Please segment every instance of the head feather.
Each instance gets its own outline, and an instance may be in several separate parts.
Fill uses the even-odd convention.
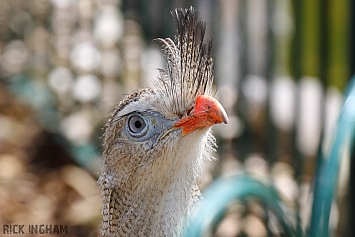
[[[186,113],[193,104],[197,96],[204,94],[212,95],[212,84],[214,79],[213,70],[213,62],[211,54],[212,46],[212,42],[211,38],[206,44],[204,41],[206,26],[204,22],[200,21],[198,16],[193,7],[186,9],[177,9],[172,12],[177,29],[177,34],[175,37],[175,42],[169,38],[163,39],[159,38],[155,40],[162,44],[162,51],[165,57],[167,65],[167,71],[160,70],[160,75],[155,85],[159,94],[163,96],[161,101],[165,101],[165,106],[173,110],[172,112],[180,116]]]

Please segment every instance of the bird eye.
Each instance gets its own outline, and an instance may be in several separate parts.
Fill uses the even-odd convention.
[[[136,115],[134,115],[130,117],[128,121],[128,127],[131,134],[131,135],[136,136],[143,136],[145,133],[147,129],[147,126],[145,121],[143,117]]]

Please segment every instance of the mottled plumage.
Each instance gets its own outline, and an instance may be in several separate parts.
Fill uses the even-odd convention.
[[[208,112],[197,113],[196,99],[202,95],[211,96],[213,77],[211,51],[212,43],[204,44],[205,24],[198,20],[197,14],[192,9],[178,9],[173,12],[178,31],[174,42],[170,39],[157,39],[162,45],[162,49],[167,61],[167,71],[160,70],[160,76],[155,82],[153,87],[139,90],[133,93],[117,105],[105,127],[105,132],[103,136],[103,171],[98,182],[102,193],[102,223],[100,236],[179,236],[187,225],[187,221],[194,203],[198,201],[200,194],[196,184],[197,179],[203,170],[203,164],[206,160],[211,159],[211,151],[215,145],[209,128],[212,124],[227,121],[225,113],[217,104],[218,119],[208,117],[206,125],[198,125]],[[218,103],[208,97],[201,97],[203,101],[212,101],[212,106],[206,104],[206,111]],[[192,123],[187,126],[183,119]],[[195,120],[199,121],[196,128]],[[184,123],[178,124],[178,120]],[[196,119],[200,115],[200,120]]]

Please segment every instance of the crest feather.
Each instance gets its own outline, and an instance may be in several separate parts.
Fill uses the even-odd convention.
[[[159,38],[155,40],[162,44],[162,51],[165,57],[167,65],[167,71],[160,70],[160,75],[156,84],[158,92],[162,94],[167,108],[172,108],[172,112],[181,116],[192,106],[197,96],[205,94],[212,95],[212,84],[214,79],[213,70],[213,62],[211,54],[212,48],[212,42],[211,38],[206,44],[204,41],[206,26],[204,22],[200,21],[198,15],[191,6],[188,10],[180,8],[171,12],[174,18],[177,29],[177,34],[175,37],[175,42],[169,38],[163,39]]]

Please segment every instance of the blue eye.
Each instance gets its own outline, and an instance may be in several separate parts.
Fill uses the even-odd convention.
[[[142,131],[145,127],[146,126],[145,122],[143,118],[135,115],[129,118],[129,127],[130,131],[134,133],[138,133],[142,132]]]
[[[136,142],[144,142],[150,149],[159,137],[163,135],[170,129],[170,131],[176,120],[168,120],[164,118],[161,114],[156,112],[146,111],[140,112],[136,111],[126,115],[124,127],[124,133],[129,140]]]
[[[145,135],[146,134],[148,130],[148,126],[146,122],[144,117],[140,116],[135,114],[128,118],[128,129],[131,135],[135,137],[140,137]]]

